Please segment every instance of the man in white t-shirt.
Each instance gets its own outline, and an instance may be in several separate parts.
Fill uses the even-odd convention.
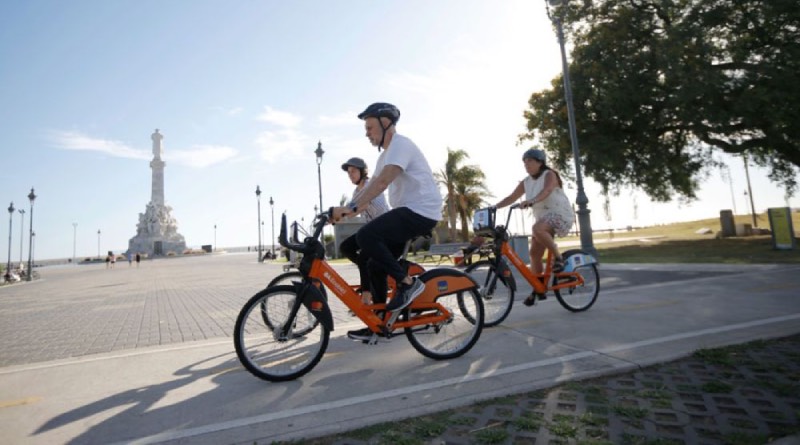
[[[363,211],[374,198],[388,189],[389,203],[392,209],[363,226],[356,235],[363,254],[369,256],[370,283],[375,304],[385,302],[387,293],[386,276],[392,276],[398,285],[397,293],[387,305],[388,311],[400,311],[409,305],[424,289],[424,284],[416,278],[411,278],[397,260],[406,242],[414,237],[429,234],[441,218],[443,201],[431,169],[423,153],[409,138],[396,133],[396,124],[400,116],[399,110],[393,105],[386,103],[374,103],[357,116],[365,122],[366,135],[373,146],[383,149],[377,161],[375,175],[356,200],[347,206],[334,208],[334,220]],[[348,332],[348,337],[358,340],[369,340],[373,333],[368,327],[360,330]]]

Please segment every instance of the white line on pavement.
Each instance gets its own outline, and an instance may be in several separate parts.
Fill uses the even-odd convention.
[[[131,441],[123,442],[129,444],[150,444],[170,440],[177,440],[230,429],[338,408],[346,407],[422,391],[427,391],[462,383],[496,377],[504,375],[605,354],[707,335],[727,332],[800,319],[800,313],[705,329],[603,348],[596,351],[586,351],[569,354],[565,356],[530,362],[469,375],[451,378],[429,383],[405,387],[298,408],[262,415],[202,426],[179,431],[172,431],[144,437]]]

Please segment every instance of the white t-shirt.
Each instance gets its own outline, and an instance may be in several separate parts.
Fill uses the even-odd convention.
[[[388,148],[382,151],[378,158],[375,171],[375,178],[380,174],[385,165],[395,165],[401,168],[402,172],[388,187],[388,193],[389,203],[392,208],[407,207],[412,211],[424,217],[437,221],[442,220],[442,212],[443,200],[431,169],[423,153],[409,138],[395,133]]]

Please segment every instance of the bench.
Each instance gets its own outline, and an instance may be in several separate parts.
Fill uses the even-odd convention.
[[[430,257],[433,262],[434,256],[438,256],[439,260],[437,264],[441,264],[446,259],[451,259],[451,256],[454,255],[470,245],[470,243],[444,243],[440,244],[435,244],[431,245],[427,253],[422,257],[422,262],[424,262],[426,258]]]

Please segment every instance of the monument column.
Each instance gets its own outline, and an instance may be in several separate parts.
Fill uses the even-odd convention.
[[[161,158],[163,136],[157,128],[151,136],[153,157],[150,166],[152,173],[151,199],[145,208],[145,212],[139,214],[136,235],[130,239],[128,252],[132,254],[141,253],[151,256],[170,255],[182,255],[186,249],[186,244],[183,236],[177,232],[177,221],[171,215],[172,208],[165,203],[164,179],[165,175],[165,163]]]
[[[150,164],[152,171],[151,204],[163,206],[165,202],[164,197],[164,171],[165,163],[161,158],[162,149],[161,142],[164,136],[160,134],[158,129],[151,135],[152,143],[152,149],[154,157]]]

